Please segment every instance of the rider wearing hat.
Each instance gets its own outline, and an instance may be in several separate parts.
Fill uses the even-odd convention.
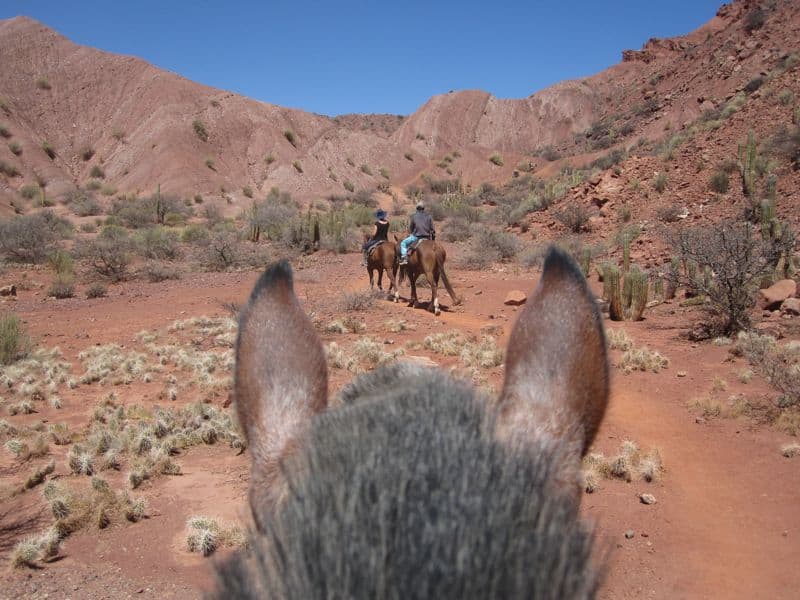
[[[425,212],[425,206],[423,202],[419,201],[416,206],[416,212],[410,217],[409,228],[410,235],[401,242],[400,247],[401,253],[400,264],[403,265],[407,264],[409,246],[420,239],[426,239],[435,240],[435,229],[431,215]]]
[[[375,216],[377,220],[375,224],[376,229],[372,237],[365,242],[362,247],[363,255],[362,266],[366,266],[369,252],[371,248],[384,241],[388,241],[389,225],[390,227],[386,211],[380,209],[376,211]]]

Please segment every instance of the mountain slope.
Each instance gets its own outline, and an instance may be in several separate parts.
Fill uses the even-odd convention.
[[[132,57],[116,55],[77,45],[39,23],[23,16],[0,22],[0,121],[20,151],[16,156],[4,143],[0,148],[0,159],[21,173],[17,176],[0,175],[0,205],[19,199],[18,189],[38,179],[47,184],[47,194],[54,197],[90,180],[93,168],[104,171],[104,192],[151,192],[159,183],[164,191],[190,197],[197,194],[238,203],[246,202],[242,190],[247,186],[260,195],[276,185],[304,201],[352,189],[373,189],[387,179],[398,188],[426,174],[434,178],[460,177],[469,184],[508,179],[518,164],[548,173],[563,162],[551,164],[534,154],[545,148],[576,163],[585,162],[612,147],[629,147],[639,138],[660,139],[667,128],[678,129],[728,99],[799,36],[791,25],[797,6],[791,1],[776,2],[769,19],[786,25],[771,29],[768,37],[744,29],[743,21],[758,4],[744,0],[723,7],[712,21],[689,35],[669,40],[650,40],[641,51],[625,51],[621,63],[582,81],[563,82],[520,100],[503,100],[481,91],[456,92],[433,97],[408,118],[385,115],[346,115],[335,119],[260,102],[192,82]],[[487,160],[495,152],[502,154],[502,167]],[[95,152],[87,161],[80,155],[89,147]],[[44,141],[53,149],[53,159],[42,148]],[[459,152],[443,163],[442,158],[455,150]]]

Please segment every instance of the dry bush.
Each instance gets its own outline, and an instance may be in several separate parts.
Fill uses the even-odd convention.
[[[627,351],[633,348],[633,342],[630,338],[625,330],[621,329],[606,329],[606,337],[609,349]]]
[[[771,336],[748,332],[740,332],[731,351],[734,355],[742,356],[774,387],[782,394],[777,403],[779,408],[784,408],[800,406],[800,342],[791,342],[787,344],[780,344]]]
[[[570,231],[574,233],[578,233],[587,229],[590,216],[590,212],[588,208],[581,203],[573,202],[566,205],[559,210],[555,211],[555,217],[560,222]]]
[[[87,288],[86,293],[86,297],[90,299],[95,298],[102,298],[107,296],[107,287],[100,283],[93,283]]]
[[[680,231],[670,236],[669,241],[677,249],[684,264],[691,263],[697,265],[701,272],[708,268],[714,277],[698,277],[686,272],[673,272],[673,285],[684,285],[693,295],[708,297],[709,303],[704,306],[710,314],[720,332],[729,335],[747,328],[750,322],[749,310],[759,284],[764,276],[772,273],[780,257],[791,251],[794,244],[794,235],[785,227],[781,239],[759,239],[750,223],[726,221],[709,227]]]
[[[134,243],[127,231],[119,226],[109,225],[103,228],[96,238],[89,240],[83,240],[76,246],[75,255],[86,261],[94,272],[113,281],[120,281],[126,278],[134,249]]]
[[[211,234],[210,238],[204,243],[201,255],[201,260],[204,266],[210,270],[215,271],[223,271],[239,264],[242,253],[241,243],[236,231],[218,230]]]
[[[342,334],[347,333],[353,333],[357,334],[366,331],[366,324],[351,316],[349,316],[343,319],[338,319],[331,322],[325,327],[325,331],[329,333],[338,333]]]
[[[643,453],[635,442],[627,440],[621,444],[619,453],[612,457],[606,457],[602,454],[590,452],[583,458],[583,476],[584,488],[587,493],[591,493],[596,490],[601,479],[620,479],[627,482],[638,480],[649,482],[657,481],[665,470],[658,449],[652,449],[647,453]]]
[[[9,262],[38,263],[43,261],[54,248],[59,240],[71,236],[72,226],[67,220],[54,214],[49,209],[32,215],[16,216],[10,219],[0,220],[0,252]]]
[[[656,351],[652,351],[643,346],[639,348],[632,348],[624,353],[617,367],[627,374],[636,371],[650,371],[657,374],[661,369],[666,369],[669,365],[669,360]]]
[[[800,456],[800,444],[796,443],[791,443],[783,446],[781,450],[782,455],[787,458],[792,458]]]
[[[212,555],[219,547],[241,547],[246,545],[246,538],[242,530],[237,526],[223,526],[215,519],[203,516],[193,516],[187,522],[187,528],[190,532],[187,536],[187,545],[190,552],[199,553],[205,556]]]
[[[373,306],[376,296],[370,289],[363,290],[352,292],[344,292],[341,296],[339,304],[341,309],[345,311],[367,311]]]
[[[152,261],[145,264],[142,269],[143,272],[148,281],[155,283],[170,280],[176,280],[181,278],[181,272],[177,267],[156,261]]]

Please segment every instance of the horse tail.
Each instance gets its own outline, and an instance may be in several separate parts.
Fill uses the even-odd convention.
[[[437,252],[435,247],[434,252],[441,277],[444,284],[449,295],[453,301],[454,305],[459,305],[463,300],[457,296],[447,276],[442,258],[440,254]]]

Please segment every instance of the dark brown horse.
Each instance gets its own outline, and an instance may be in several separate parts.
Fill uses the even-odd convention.
[[[399,299],[399,293],[397,283],[397,271],[398,267],[397,260],[398,253],[396,245],[387,241],[380,243],[370,251],[367,260],[367,267],[371,289],[375,287],[373,277],[376,270],[378,274],[377,283],[379,290],[383,290],[382,285],[382,279],[385,270],[390,281],[389,294],[396,303]]]
[[[400,265],[399,284],[407,276],[409,280],[411,289],[411,298],[408,306],[416,306],[418,302],[416,283],[419,276],[424,274],[431,287],[431,300],[427,308],[437,316],[441,313],[437,292],[440,276],[451,298],[456,305],[461,303],[461,299],[457,296],[448,279],[444,266],[446,258],[446,251],[442,245],[430,240],[424,239],[419,243],[414,251],[408,254],[408,265]],[[395,235],[397,255],[399,255],[399,239]]]

